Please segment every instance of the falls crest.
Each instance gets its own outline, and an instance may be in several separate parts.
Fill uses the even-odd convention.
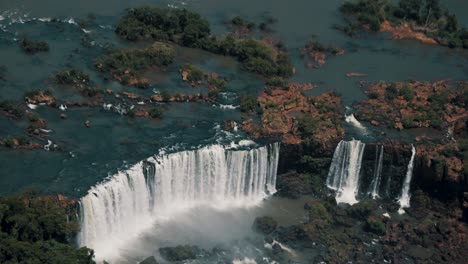
[[[160,156],[139,162],[128,170],[119,172],[108,181],[92,187],[80,201],[81,215],[81,230],[78,237],[80,246],[86,246],[95,249],[97,259],[112,255],[117,251],[119,245],[138,235],[143,230],[150,227],[156,218],[199,205],[207,205],[219,208],[227,208],[251,205],[257,203],[270,194],[276,192],[276,175],[279,152],[279,142],[270,145],[250,150],[229,150],[219,145],[208,146],[197,150],[184,151]]]
[[[356,204],[358,201],[356,197],[358,194],[359,180],[362,158],[364,152],[365,144],[358,140],[354,140],[350,141],[341,141],[338,145],[334,153],[327,179],[327,186],[331,189],[336,190],[336,201],[340,203]]]

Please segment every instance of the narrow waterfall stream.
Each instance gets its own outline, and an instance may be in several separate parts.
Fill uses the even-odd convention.
[[[374,173],[372,181],[370,186],[370,190],[369,192],[373,200],[380,196],[379,195],[379,188],[381,180],[383,164],[383,157],[384,149],[383,145],[377,145],[376,148],[376,155],[374,167]]]
[[[404,208],[409,208],[410,206],[410,186],[413,173],[414,162],[414,158],[416,153],[416,149],[412,144],[412,154],[408,166],[405,179],[402,188],[401,194],[398,200],[398,202],[400,205],[399,213],[401,214],[405,213]]]

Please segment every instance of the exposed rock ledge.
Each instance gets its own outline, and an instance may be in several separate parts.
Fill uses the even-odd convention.
[[[389,21],[385,21],[381,23],[380,27],[380,31],[384,32],[388,32],[392,34],[392,39],[415,39],[424,43],[431,44],[438,44],[438,42],[434,39],[429,37],[425,34],[422,32],[417,31],[407,22],[406,22],[399,26],[395,26],[391,25]]]

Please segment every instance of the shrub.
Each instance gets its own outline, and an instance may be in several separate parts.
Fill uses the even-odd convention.
[[[267,86],[278,87],[287,87],[288,84],[287,83],[283,78],[279,77],[274,77],[267,80],[266,84]]]
[[[45,52],[49,51],[49,46],[47,42],[43,41],[35,41],[27,38],[23,38],[20,43],[20,46],[23,51],[29,54],[35,54],[39,52]]]
[[[24,113],[20,106],[15,103],[14,101],[8,100],[0,100],[0,111],[3,111],[9,115],[11,115],[13,118],[18,119],[22,118]]]
[[[366,231],[374,233],[378,235],[384,235],[386,231],[386,228],[385,223],[384,223],[379,219],[376,217],[372,217],[367,218],[364,228]]]
[[[187,81],[192,82],[198,82],[203,80],[205,76],[205,74],[202,70],[195,66],[190,64],[186,64],[180,69],[184,72],[187,72]]]
[[[164,90],[160,92],[160,94],[162,98],[163,101],[166,102],[170,101],[171,97],[171,96],[168,91]]]
[[[400,90],[400,94],[406,101],[411,102],[413,99],[415,95],[415,94],[411,86],[407,84],[405,84]]]
[[[88,75],[82,71],[77,69],[66,69],[68,70],[64,70],[57,72],[53,78],[53,79],[57,84],[70,85],[89,85],[90,83],[90,79],[89,75]]]
[[[234,17],[231,21],[232,24],[236,26],[243,26],[245,23],[244,19],[239,16],[235,16],[237,17]]]
[[[172,63],[175,56],[175,52],[174,48],[167,44],[158,42],[145,49],[126,49],[113,51],[97,60],[96,65],[102,72],[108,73],[112,76],[122,76],[126,75],[129,77],[134,77],[140,75],[150,67],[153,66],[166,66]]]
[[[242,96],[240,99],[240,109],[242,112],[246,112],[249,113],[254,112],[257,110],[258,104],[256,97],[252,96]]]
[[[394,99],[398,96],[398,89],[397,89],[395,84],[393,83],[392,83],[388,85],[387,86],[385,90],[385,98],[390,101]]]
[[[162,117],[163,113],[162,109],[160,108],[153,108],[149,110],[149,113],[148,111],[150,117],[156,119],[160,119]]]

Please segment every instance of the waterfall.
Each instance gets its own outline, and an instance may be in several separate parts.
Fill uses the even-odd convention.
[[[365,128],[355,117],[354,114],[349,114],[351,115],[345,115],[345,120],[346,122],[351,124],[360,130],[366,130],[366,126]]]
[[[412,153],[411,158],[408,165],[405,179],[403,185],[401,194],[398,200],[399,205],[400,203],[400,208],[398,212],[401,214],[405,213],[404,212],[403,208],[409,208],[410,206],[410,185],[412,177],[414,164],[414,158],[416,153],[416,149],[412,144]]]
[[[212,206],[218,208],[227,208],[247,206],[258,203],[268,195],[276,192],[276,175],[279,152],[279,142],[274,144],[250,150],[231,150],[219,145],[208,146],[197,150],[184,151],[150,158],[136,164],[126,171],[120,171],[105,182],[92,187],[80,201],[81,218],[81,230],[78,237],[80,246],[86,246],[95,250],[96,258],[114,257],[119,248],[144,230],[152,226],[156,219],[167,218],[172,214],[197,206]]]
[[[382,169],[383,165],[383,155],[384,149],[383,145],[376,145],[376,155],[374,167],[374,173],[372,181],[370,186],[370,190],[369,192],[373,200],[380,196],[379,195],[379,188],[381,180]]]
[[[338,145],[334,153],[327,179],[327,185],[329,188],[337,191],[336,200],[339,203],[343,203],[354,204],[358,202],[356,198],[358,192],[360,171],[362,158],[365,146],[365,144],[358,140],[354,140],[350,141],[341,141]]]

